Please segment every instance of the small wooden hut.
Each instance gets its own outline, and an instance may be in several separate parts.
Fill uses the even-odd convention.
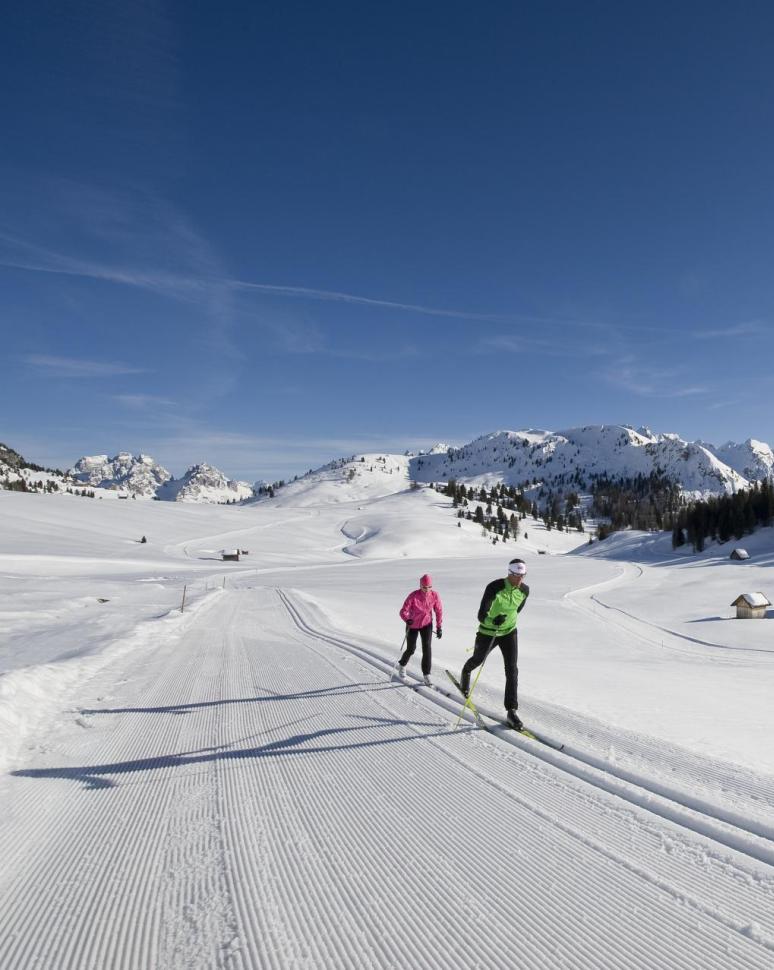
[[[736,607],[737,611],[736,618],[766,618],[767,609],[771,604],[765,595],[759,592],[741,594],[733,601],[731,605]]]
[[[734,548],[730,555],[730,559],[739,561],[746,560],[750,559],[749,553],[745,549],[739,548]]]
[[[222,557],[223,561],[240,561],[240,552],[237,548],[236,550],[226,551],[222,551]]]

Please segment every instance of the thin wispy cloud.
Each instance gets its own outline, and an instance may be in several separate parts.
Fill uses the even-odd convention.
[[[577,358],[582,357],[599,357],[611,354],[611,349],[598,344],[576,339],[565,341],[542,339],[523,334],[518,335],[499,335],[485,338],[479,342],[474,349],[479,353],[486,353],[503,351],[518,354],[530,353],[544,356]]]
[[[224,293],[252,293],[304,301],[336,303],[453,319],[505,324],[512,323],[534,324],[543,327],[580,327],[605,333],[632,332],[671,334],[670,329],[646,324],[612,323],[592,319],[521,313],[493,313],[474,310],[438,307],[354,294],[342,291],[240,280],[221,273],[214,257],[202,261],[199,272],[179,272],[76,259],[1,232],[0,239],[7,251],[0,253],[0,266],[38,272],[67,275],[137,287],[188,302],[201,300],[202,296],[215,291],[222,299]],[[190,242],[196,247],[207,248],[202,241],[188,229]],[[176,228],[183,234],[185,228],[182,224]]]
[[[680,369],[658,368],[641,361],[635,361],[631,357],[617,361],[600,375],[607,383],[643,397],[672,398],[683,398],[703,395],[710,391],[707,387],[693,384],[681,383],[685,378],[685,371]]]
[[[257,315],[253,312],[246,313],[242,311],[239,318],[250,328],[257,327],[271,336],[276,351],[293,355],[317,355],[325,352],[327,343],[326,335],[317,323],[294,314],[281,311],[263,315]]]
[[[745,403],[743,399],[739,398],[738,399],[721,401],[707,404],[707,411],[725,410],[739,406]]]
[[[122,394],[118,395],[114,395],[113,399],[126,408],[135,411],[143,411],[161,407],[163,408],[176,406],[176,402],[162,397],[148,394]]]
[[[399,347],[395,347],[379,352],[371,352],[356,350],[332,350],[330,355],[343,359],[348,359],[370,363],[384,363],[398,361],[404,361],[421,358],[423,352],[417,347],[408,343]]]
[[[35,190],[46,203],[47,220],[37,225],[37,235],[50,240],[43,245],[30,237],[31,230],[13,232],[7,224],[0,233],[0,265],[27,271],[75,277],[137,288],[182,301],[205,305],[215,326],[230,323],[229,289],[223,281],[228,275],[215,250],[179,209],[151,190],[139,185],[106,188],[59,178],[35,182]],[[64,236],[67,240],[67,250],[55,242]]]
[[[430,447],[437,442],[436,438],[418,438],[415,431],[403,433],[399,432],[351,435],[346,437],[328,436],[306,436],[260,435],[201,427],[191,424],[187,430],[158,441],[166,447],[172,446],[195,453],[199,450],[238,448],[241,454],[250,449],[278,448],[293,452],[319,449],[330,458],[366,450],[376,452],[388,449],[394,451],[409,448]]]
[[[146,370],[134,367],[118,362],[110,362],[48,355],[30,354],[22,358],[25,363],[52,376],[64,378],[102,378],[120,375],[146,373]]]
[[[565,328],[580,328],[599,332],[605,335],[613,335],[624,332],[671,336],[673,332],[671,328],[644,323],[632,323],[624,321],[612,322],[579,316],[545,315],[519,312],[497,313],[436,307],[313,288],[262,283],[233,279],[219,281],[237,291],[254,292],[303,300],[334,302],[456,319],[504,324],[531,324],[542,327]]]
[[[442,308],[399,302],[378,298],[368,297],[337,291],[331,291],[300,286],[290,286],[250,282],[234,279],[230,279],[225,282],[236,290],[245,290],[272,295],[327,302],[338,302],[387,309],[399,310],[426,315],[482,321],[504,321],[511,318],[505,315]]]
[[[31,272],[69,276],[118,284],[156,292],[160,294],[188,301],[197,301],[212,288],[213,282],[205,277],[199,277],[156,269],[146,269],[139,267],[118,266],[75,257],[24,240],[0,231],[0,243],[6,251],[0,250],[0,265]],[[147,241],[142,246],[147,250]]]
[[[34,183],[45,203],[46,218],[36,222],[37,237],[47,240],[42,245],[6,224],[0,234],[0,265],[24,271],[128,287],[193,307],[186,338],[203,349],[207,358],[197,377],[200,401],[213,400],[228,394],[237,381],[242,354],[235,338],[234,291],[225,281],[228,275],[215,249],[192,225],[184,213],[148,187],[132,184],[108,188],[61,179],[44,179]],[[60,241],[68,238],[67,249]]]
[[[696,385],[675,389],[671,391],[666,391],[663,396],[674,398],[693,397],[708,394],[710,389],[704,386]]]
[[[505,321],[513,318],[508,316],[433,307],[360,296],[342,292],[314,289],[305,287],[255,283],[212,274],[194,275],[102,263],[70,257],[1,232],[0,239],[7,251],[0,254],[0,265],[27,271],[72,276],[136,287],[187,300],[197,299],[212,288],[247,292],[325,302],[336,302],[452,318],[483,321]]]
[[[726,339],[735,337],[758,336],[774,336],[774,325],[756,320],[736,324],[721,328],[693,331],[692,336],[698,339]]]
[[[314,354],[336,359],[358,361],[364,363],[378,364],[417,359],[423,355],[420,349],[410,344],[405,344],[398,346],[392,346],[388,344],[383,350],[368,350],[357,347],[345,348],[328,344],[322,345]]]

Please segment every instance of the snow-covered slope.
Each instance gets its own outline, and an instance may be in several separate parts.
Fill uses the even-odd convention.
[[[774,792],[770,687],[774,656],[767,621],[736,622],[727,604],[744,589],[769,591],[774,529],[750,536],[751,561],[683,556],[632,532],[620,559],[603,559],[603,542],[582,556],[539,554],[524,542],[493,546],[451,515],[450,500],[429,489],[403,489],[356,503],[312,501],[314,490],[366,489],[363,474],[344,483],[320,477],[299,494],[309,507],[278,507],[279,499],[233,506],[72,499],[0,492],[0,618],[0,759],[14,768],[0,777],[0,965],[4,968],[306,968],[446,970],[455,965],[512,970],[515,954],[529,970],[621,968],[647,970],[768,970],[774,950]],[[442,675],[469,658],[481,593],[516,554],[527,561],[531,595],[519,622],[519,713],[538,733],[565,745],[561,752],[502,728],[503,663],[497,650],[484,666],[474,696],[490,730],[457,719],[462,705]],[[405,635],[398,608],[425,571],[444,601],[443,637],[432,641],[434,688],[420,685],[419,651],[410,661],[405,685],[389,681]],[[226,543],[251,549],[247,561],[225,564],[212,552]],[[475,860],[475,880],[460,868],[460,852]]]
[[[254,493],[252,486],[245,482],[229,480],[219,469],[205,463],[201,463],[188,469],[181,479],[170,479],[157,490],[156,497],[165,501],[208,503],[214,504],[234,502],[240,502],[253,497]]]
[[[345,635],[297,594],[268,588],[222,591],[197,615],[158,625],[158,637],[125,645],[99,675],[77,686],[71,717],[27,752],[21,766],[0,781],[0,926],[0,965],[9,970],[82,968],[238,970],[448,970],[453,967],[544,970],[769,970],[774,944],[771,855],[771,781],[648,738],[625,735],[547,705],[539,709],[541,729],[569,742],[561,754],[494,725],[491,733],[451,727],[461,703],[439,691],[389,684],[389,660],[368,635]],[[587,730],[603,737],[602,757],[588,747]]]
[[[49,469],[30,463],[20,454],[8,446],[0,443],[0,489],[7,488],[15,488],[19,486],[26,490],[44,492],[53,492],[64,491],[78,484],[70,475],[59,470]]]
[[[281,488],[271,502],[283,506],[308,506],[357,502],[381,497],[405,490],[410,487],[409,456],[371,453],[355,455],[349,458],[335,460]]]
[[[12,448],[0,443],[0,468],[3,472],[10,471],[16,472],[24,463],[22,456]]]
[[[70,470],[70,474],[80,482],[96,487],[107,489],[120,489],[138,498],[153,498],[159,487],[172,478],[171,474],[150,456],[141,454],[136,457],[128,452],[121,452],[110,459],[107,455],[83,456]]]
[[[673,434],[655,435],[647,429],[636,430],[623,424],[581,427],[555,432],[542,430],[500,431],[483,436],[459,448],[449,449],[446,454],[419,455],[410,460],[410,476],[417,481],[441,481],[453,478],[467,482],[486,483],[503,482],[514,485],[537,482],[556,488],[586,488],[598,477],[631,477],[660,473],[679,483],[684,492],[695,496],[728,493],[748,486],[748,480],[701,444],[688,442]]]

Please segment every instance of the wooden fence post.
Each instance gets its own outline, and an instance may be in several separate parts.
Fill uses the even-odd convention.
[[[184,586],[181,605],[180,612],[182,613],[184,612],[184,608],[186,595],[187,586],[185,584]]]

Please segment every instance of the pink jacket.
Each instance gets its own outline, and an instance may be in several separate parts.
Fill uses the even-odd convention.
[[[435,610],[436,622],[436,627],[441,629],[443,612],[440,596],[433,589],[427,590],[417,589],[407,597],[400,611],[400,617],[413,629],[419,629],[433,622],[433,610]]]

